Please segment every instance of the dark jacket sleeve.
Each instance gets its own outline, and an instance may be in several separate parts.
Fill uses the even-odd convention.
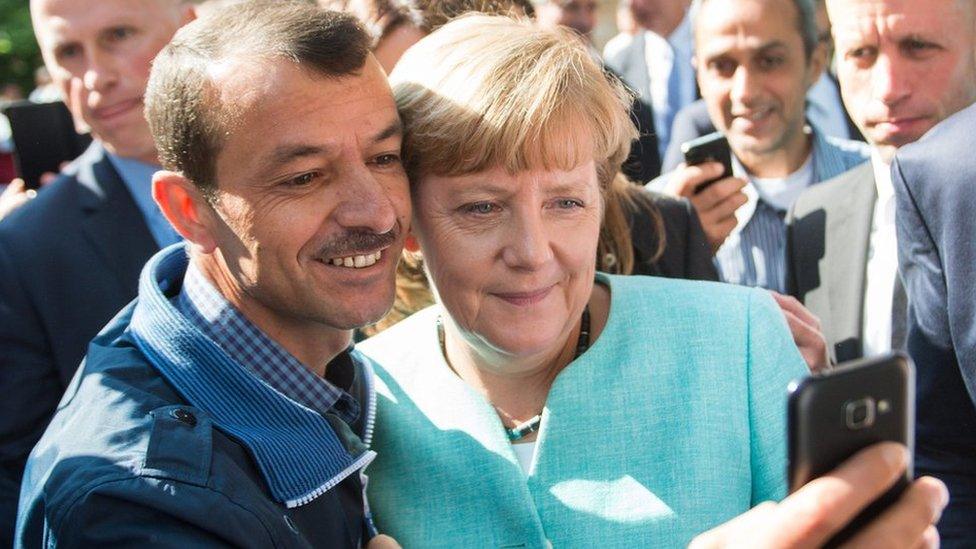
[[[54,509],[44,516],[44,540],[60,548],[117,547],[161,548],[230,547],[280,547],[283,540],[274,539],[258,515],[230,500],[223,494],[205,487],[164,479],[130,477],[103,483],[89,490],[63,509]]]
[[[48,342],[36,311],[32,306],[22,282],[22,277],[30,274],[13,260],[0,239],[0,396],[0,461],[0,546],[9,548],[13,534],[22,475],[27,457],[45,429],[64,389],[50,351]]]
[[[635,265],[634,274],[698,280],[718,281],[718,275],[712,261],[712,255],[694,208],[688,201],[674,198],[641,188],[632,194],[634,207],[627,210],[635,252]],[[659,258],[654,258],[661,237],[660,226],[654,220],[656,212],[660,216],[664,231],[664,249]]]

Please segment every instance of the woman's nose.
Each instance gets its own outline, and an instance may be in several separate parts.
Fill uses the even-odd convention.
[[[506,236],[507,241],[503,251],[503,259],[509,267],[518,269],[533,270],[540,268],[553,257],[551,243],[545,222],[540,212],[517,212],[516,217],[510,221]]]

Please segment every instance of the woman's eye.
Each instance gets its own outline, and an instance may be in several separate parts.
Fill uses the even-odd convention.
[[[569,209],[582,208],[583,204],[580,200],[572,199],[560,199],[556,201],[556,206],[561,209]]]
[[[466,213],[476,214],[479,215],[484,215],[492,213],[498,210],[498,208],[495,204],[488,202],[477,202],[465,206],[461,209]]]

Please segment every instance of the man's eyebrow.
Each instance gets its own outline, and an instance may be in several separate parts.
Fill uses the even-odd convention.
[[[285,164],[297,159],[312,156],[316,156],[328,152],[329,148],[325,146],[304,144],[287,144],[276,147],[272,152],[270,156],[270,161],[271,165],[278,165]]]
[[[373,143],[378,143],[395,136],[402,136],[403,130],[402,122],[397,118],[371,138]]]
[[[786,43],[780,40],[775,40],[763,44],[758,48],[757,52],[765,53],[771,50],[779,48],[787,48]]]

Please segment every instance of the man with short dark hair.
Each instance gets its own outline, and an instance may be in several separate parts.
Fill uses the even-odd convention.
[[[151,198],[151,174],[159,167],[154,146],[143,113],[143,95],[152,59],[178,28],[193,18],[193,8],[184,0],[32,0],[30,7],[35,33],[48,70],[78,125],[89,128],[95,141],[58,179],[0,222],[0,395],[0,502],[0,547],[12,537],[20,482],[25,460],[44,429],[85,352],[87,344],[114,314],[135,296],[139,270],[155,251],[179,239]]]
[[[681,167],[651,184],[655,188],[689,198],[697,209],[710,243],[716,251],[716,262],[723,281],[785,292],[785,228],[783,216],[797,195],[807,188],[865,161],[866,153],[856,144],[825,136],[817,127],[806,126],[805,97],[810,86],[820,77],[826,59],[819,52],[812,0],[700,0],[692,8],[699,85],[711,119],[728,140],[732,152],[735,177],[724,178],[698,192],[700,185],[721,175],[721,166],[716,162]]]
[[[157,253],[142,272],[138,297],[95,338],[64,403],[31,456],[26,469],[17,528],[17,545],[34,547],[43,541],[73,546],[129,545],[150,540],[163,546],[282,546],[361,547],[376,534],[363,496],[375,402],[369,362],[351,347],[351,329],[379,319],[393,300],[395,268],[410,214],[408,184],[400,159],[401,125],[383,70],[368,50],[368,37],[354,18],[296,2],[245,4],[221,10],[182,29],[155,60],[146,98],[146,113],[165,170],[154,175],[154,197],[173,226],[188,241]]]

